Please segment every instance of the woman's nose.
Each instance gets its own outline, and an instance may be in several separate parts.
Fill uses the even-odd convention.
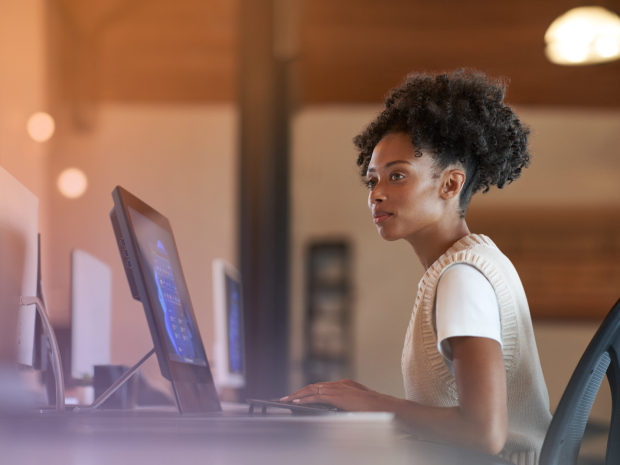
[[[383,189],[377,184],[374,189],[370,192],[370,202],[374,204],[375,203],[379,203],[385,200],[385,196],[383,192]]]

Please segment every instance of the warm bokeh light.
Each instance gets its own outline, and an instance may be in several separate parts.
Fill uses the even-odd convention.
[[[620,41],[619,41],[612,37],[599,37],[595,43],[595,47],[598,53],[605,58],[609,58],[620,54]]]
[[[57,185],[60,191],[65,197],[73,199],[82,196],[87,189],[88,183],[86,175],[80,170],[76,168],[68,168],[62,172],[58,178]]]
[[[30,116],[27,125],[27,130],[30,137],[37,142],[44,142],[50,139],[54,133],[55,129],[55,123],[53,118],[48,114],[44,112],[37,112]]]
[[[600,6],[584,6],[567,11],[553,22],[545,35],[545,41],[547,45],[545,52],[550,61],[559,65],[585,65],[616,60],[620,57],[620,16]]]

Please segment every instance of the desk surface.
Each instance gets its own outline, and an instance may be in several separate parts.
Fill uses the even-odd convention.
[[[239,414],[203,417],[181,417],[177,414],[152,411],[123,412],[105,411],[91,414],[33,415],[0,419],[0,448],[4,463],[18,464],[67,465],[159,465],[208,463],[217,465],[278,464],[323,465],[327,464],[352,465],[376,464],[380,463],[416,465],[485,465],[509,463],[500,459],[440,445],[403,439],[403,435],[386,414],[344,414],[308,417],[293,416],[287,413],[271,413],[250,416]]]

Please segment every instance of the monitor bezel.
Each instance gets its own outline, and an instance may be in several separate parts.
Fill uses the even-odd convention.
[[[180,277],[187,287],[175,239],[169,220],[153,208],[120,186],[117,186],[112,193],[114,205],[110,215],[120,254],[133,298],[142,302],[162,376],[172,383],[177,405],[181,413],[220,412],[221,408],[208,361],[206,366],[178,362],[170,358],[166,346],[163,332],[155,312],[156,306],[149,291],[148,281],[129,212],[128,207],[133,209],[150,220],[170,234],[179,263]],[[188,290],[187,295],[188,300],[187,305],[192,318],[196,321],[195,315]],[[206,352],[198,326],[195,325],[196,336],[202,345],[206,357]],[[126,256],[124,250],[128,251]]]

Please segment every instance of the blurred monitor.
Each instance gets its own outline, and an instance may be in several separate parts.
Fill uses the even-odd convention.
[[[244,317],[242,297],[241,276],[238,270],[224,260],[216,259],[212,261],[213,275],[214,317],[215,334],[214,351],[214,374],[216,385],[220,387],[241,388],[245,387],[245,363],[244,340]]]
[[[112,275],[109,266],[91,255],[79,249],[73,249],[71,257],[71,376],[78,379],[94,377],[94,365],[110,365],[111,323],[111,291]]]
[[[21,364],[31,366],[35,363],[35,334],[36,310],[35,306],[20,306],[20,296],[37,296],[38,250],[38,198],[0,166],[0,361],[16,361]]]
[[[49,345],[44,330],[41,318],[38,312],[36,312],[35,319],[34,350],[32,367],[35,369],[42,369],[46,358]],[[49,311],[43,289],[41,257],[41,235],[38,234],[37,275],[37,287],[36,296],[40,299],[47,311]]]
[[[114,206],[110,216],[131,293],[134,298],[142,302],[162,375],[171,382],[179,411],[183,413],[221,412],[221,407],[194,313],[170,223],[167,218],[118,185],[113,192]]]

